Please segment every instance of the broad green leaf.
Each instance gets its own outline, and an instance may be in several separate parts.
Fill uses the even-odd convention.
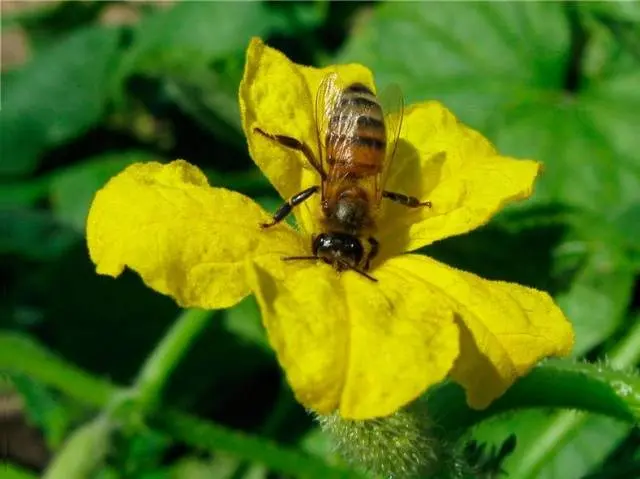
[[[566,87],[571,49],[569,8],[566,4],[543,2],[495,2],[466,4],[452,3],[422,4],[390,3],[377,7],[365,25],[355,32],[338,58],[342,61],[360,61],[372,67],[380,84],[398,82],[404,90],[409,103],[434,98],[443,101],[464,121],[479,129],[497,143],[502,152],[515,156],[536,158],[545,162],[546,172],[538,182],[535,200],[539,202],[558,202],[607,215],[640,196],[640,172],[635,152],[640,151],[640,136],[634,133],[640,96],[638,67],[634,72],[602,78],[587,85],[579,85],[579,91],[569,91]]]
[[[109,6],[109,2],[32,2],[35,4],[29,8],[22,8],[7,15],[3,12],[2,23],[2,28],[19,26],[25,30],[28,36],[31,49],[37,52],[44,47],[45,48],[53,42],[58,41],[66,36],[73,30],[93,23],[104,9]]]
[[[0,24],[3,30],[15,27],[26,26],[36,24],[43,21],[57,9],[59,5],[44,2],[46,3],[35,4],[28,7],[24,7],[12,10],[3,11],[2,18],[0,18]]]
[[[379,86],[397,82],[404,91],[408,103],[432,99],[441,100],[465,121],[477,126],[485,126],[501,118],[506,110],[523,101],[543,95],[563,83],[570,38],[567,18],[560,3],[489,3],[479,2],[460,4],[456,2],[415,4],[393,2],[377,7],[369,19],[354,32],[338,59],[342,61],[359,61],[372,68]]]
[[[278,33],[285,35],[292,35],[303,34],[308,30],[321,27],[322,23],[326,21],[329,11],[329,3],[317,0],[310,2],[269,2],[265,4],[270,14],[273,18],[274,28]]]
[[[542,411],[532,410],[518,413],[518,414],[489,421],[479,426],[474,432],[473,437],[489,444],[498,444],[513,432],[517,438],[516,450],[504,461],[503,466],[509,477],[520,479],[579,479],[601,463],[626,435],[629,429],[629,425],[609,418],[597,416],[585,416],[581,426],[561,443],[554,444],[553,452],[541,462],[545,465],[540,469],[530,461],[535,457],[538,461],[537,448],[557,440],[552,429],[548,429],[550,423],[558,415]]]
[[[47,196],[49,183],[47,178],[39,178],[33,180],[17,181],[9,182],[4,184],[0,184],[0,208],[9,208],[30,207],[35,206],[38,201]]]
[[[632,268],[636,271],[640,270],[640,244],[637,239],[640,238],[640,202],[632,204],[613,219],[613,223],[616,228],[620,238],[628,249],[629,253],[628,255],[631,260]]]
[[[3,85],[3,103],[0,118],[0,130],[2,134],[0,149],[0,175],[25,175],[34,171],[47,150],[65,143],[85,131],[100,119],[106,104],[111,75],[120,39],[121,30],[95,27],[79,30],[71,34],[67,38],[45,50],[35,57],[24,67],[10,76],[10,81]]]
[[[20,208],[2,208],[0,212],[0,254],[15,254],[31,259],[45,261],[58,257],[67,251],[81,239],[80,235],[59,222],[49,213],[44,211]]]
[[[603,341],[613,333],[623,320],[632,297],[635,280],[635,273],[627,263],[626,257],[604,243],[595,242],[591,246],[592,251],[586,256],[586,261],[574,279],[569,290],[557,296],[558,304],[573,323],[576,335],[576,341],[573,352],[574,356],[579,357]]]
[[[636,23],[640,23],[640,3],[636,1],[622,0],[610,0],[606,1],[598,1],[580,2],[580,8],[603,17],[625,22]]]
[[[131,49],[124,57],[119,72],[119,86],[132,75],[143,74],[163,78],[167,94],[189,114],[219,137],[244,148],[237,98],[237,92],[244,66],[244,52],[251,37],[256,36],[264,37],[272,33],[297,34],[318,26],[326,16],[327,6],[322,3],[308,4],[268,4],[264,2],[184,2],[148,15],[135,27]]]
[[[252,35],[265,35],[274,25],[274,20],[262,3],[252,2],[227,3],[213,2],[183,2],[148,15],[135,28],[131,47],[123,58],[119,73],[121,81],[135,73],[160,74],[186,79],[207,70],[212,62],[223,59],[243,51]]]
[[[95,192],[105,184],[107,180],[133,162],[162,161],[160,157],[147,152],[134,150],[115,153],[107,153],[64,168],[58,169],[48,175],[40,176],[34,179],[19,181],[15,181],[0,185],[0,207],[8,209],[35,207],[39,201],[46,200],[50,202],[53,215],[60,223],[68,226],[80,232],[84,232],[86,215]]]
[[[602,21],[599,16],[591,13],[587,5],[595,5],[595,2],[581,2],[580,7],[587,10],[581,16],[586,34],[588,37],[582,61],[582,68],[585,82],[620,75],[637,70],[638,58],[635,52],[640,46],[640,38],[634,25],[622,24],[616,22]],[[606,4],[613,4],[613,1]]]

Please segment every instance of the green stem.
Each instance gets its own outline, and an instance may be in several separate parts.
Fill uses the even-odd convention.
[[[526,454],[512,472],[514,476],[525,479],[533,479],[539,476],[540,470],[561,447],[569,442],[578,428],[585,424],[590,415],[584,413],[568,412],[562,412],[557,414],[553,420],[534,444],[528,449]],[[620,369],[632,367],[640,360],[640,321],[637,321],[625,338],[616,346],[609,356],[608,364],[612,367]],[[636,406],[636,417],[639,415],[640,409]],[[618,387],[627,383],[621,382]]]
[[[164,409],[150,415],[149,422],[174,438],[196,448],[227,452],[241,459],[258,462],[277,472],[295,477],[306,477],[311,479],[334,478],[363,479],[359,474],[334,466],[330,466],[321,459],[281,447],[264,439],[237,432],[178,411]],[[22,373],[59,390],[68,396],[81,402],[102,409],[107,408],[121,397],[127,395],[127,389],[115,386],[107,381],[94,377],[61,359],[34,342],[25,338],[14,334],[0,333],[0,371],[11,373]]]
[[[169,376],[187,352],[191,344],[208,323],[212,313],[211,311],[197,310],[193,309],[184,311],[173,324],[168,332],[147,359],[142,367],[134,386],[136,392],[139,398],[141,408],[144,409],[155,406],[166,383]]]
[[[99,416],[77,428],[70,435],[61,449],[49,464],[42,478],[47,479],[72,479],[93,477],[104,462],[110,447],[111,434],[114,428],[111,420],[104,414]]]
[[[459,436],[476,424],[491,417],[510,411],[528,408],[546,408],[579,410],[608,416],[632,423],[636,423],[640,415],[640,379],[626,372],[614,370],[607,366],[561,360],[549,360],[533,369],[528,375],[517,382],[501,397],[484,410],[472,410],[467,405],[462,388],[456,384],[449,382],[433,389],[427,396],[427,406],[431,416],[442,429],[450,432],[453,437]]]

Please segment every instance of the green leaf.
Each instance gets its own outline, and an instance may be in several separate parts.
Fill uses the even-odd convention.
[[[4,87],[2,113],[0,117],[0,128],[2,132],[0,175],[25,175],[34,171],[46,150],[61,145],[90,128],[101,117],[106,103],[111,75],[120,38],[120,30],[104,28],[91,28],[77,31],[58,43],[43,51],[22,69],[14,73]]]
[[[615,20],[633,23],[640,23],[640,3],[635,1],[621,0],[610,0],[606,1],[584,2],[580,2],[580,8],[606,18],[610,18]]]
[[[607,20],[603,21],[598,14],[592,15],[588,5],[596,5],[595,2],[584,2],[579,4],[582,13],[581,17],[589,40],[585,46],[582,68],[586,80],[600,80],[604,78],[617,76],[632,72],[637,69],[638,59],[638,52],[640,52],[640,37],[637,33],[637,29],[632,25]],[[607,2],[612,5],[615,2]]]
[[[442,101],[464,121],[479,129],[497,143],[503,153],[519,157],[529,157],[544,161],[546,172],[538,182],[535,197],[536,202],[560,202],[606,216],[640,197],[640,171],[635,152],[640,151],[640,136],[634,133],[640,96],[638,67],[634,72],[605,78],[587,85],[578,82],[578,92],[568,89],[572,43],[571,28],[581,28],[571,6],[559,3],[519,2],[495,2],[466,4],[449,3],[427,4],[388,3],[377,7],[365,25],[354,33],[339,57],[339,61],[358,61],[372,67],[380,84],[398,82],[405,91],[409,103],[434,98]]]
[[[2,28],[15,27],[22,27],[27,33],[31,49],[38,51],[68,35],[73,30],[96,21],[103,9],[109,6],[109,2],[39,2],[29,8],[20,9],[8,15],[3,14],[2,23]]]
[[[319,28],[326,21],[329,11],[329,3],[317,0],[312,2],[267,2],[266,6],[273,17],[274,26],[276,31],[283,34],[302,34],[311,29]]]
[[[613,333],[623,320],[631,300],[635,281],[635,274],[633,270],[627,263],[626,257],[613,248],[609,248],[605,242],[592,246],[594,250],[588,255],[585,263],[573,281],[568,291],[558,295],[557,302],[567,316],[571,319],[576,335],[576,341],[573,352],[574,356],[579,357],[603,341]]]
[[[640,244],[637,239],[640,238],[640,202],[632,204],[612,219],[613,225],[617,229],[618,235],[628,249],[628,256],[631,260],[631,266],[636,272],[640,270]]]
[[[0,253],[21,255],[26,258],[43,261],[58,257],[67,251],[81,239],[80,235],[60,223],[47,212],[22,208],[0,209]]]
[[[562,443],[558,443],[553,430],[547,430],[550,420],[558,415],[543,411],[523,411],[509,417],[488,421],[477,428],[472,436],[477,440],[491,444],[499,444],[512,433],[517,436],[517,445],[515,451],[504,461],[503,466],[509,477],[524,479],[579,479],[599,465],[627,434],[630,426],[606,417],[594,416],[586,416],[580,427]],[[554,454],[544,460],[544,467],[534,472],[528,470],[532,465],[526,462],[541,442],[554,442]],[[574,415],[580,415],[577,411]]]
[[[264,37],[274,32],[297,33],[312,28],[320,23],[326,14],[326,7],[319,3],[311,5],[271,5],[261,2],[183,2],[151,14],[144,18],[134,30],[132,46],[124,57],[118,74],[120,91],[126,79],[137,73],[162,78],[168,96],[206,128],[216,132],[217,136],[244,148],[237,97],[237,93],[244,66],[244,52],[252,36]]]
[[[19,182],[9,182],[5,184],[0,184],[0,208],[18,208],[23,207],[25,208],[35,206],[38,201],[47,196],[48,192],[48,178],[42,177],[37,179]]]
[[[256,35],[263,35],[273,27],[274,21],[263,4],[255,2],[223,3],[215,2],[183,2],[149,15],[138,24],[133,33],[133,44],[123,59],[119,73],[122,80],[134,73],[161,74],[186,79],[207,69],[213,61],[223,59],[244,50],[251,36]]]
[[[372,68],[379,84],[399,83],[409,103],[435,98],[442,101],[465,121],[478,126],[486,125],[499,118],[514,104],[562,84],[570,39],[567,19],[560,4],[536,3],[519,4],[498,2],[465,4],[448,3],[428,4],[389,3],[377,7],[363,26],[355,31],[339,56],[339,61],[359,61]]]

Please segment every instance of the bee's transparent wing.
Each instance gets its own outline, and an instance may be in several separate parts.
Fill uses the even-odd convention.
[[[327,176],[322,186],[322,196],[324,200],[331,193],[330,189],[338,188],[345,178],[338,176],[343,174],[339,169],[331,168],[327,163],[327,159],[330,154],[335,158],[343,158],[350,145],[350,139],[354,136],[357,125],[357,117],[347,114],[344,110],[339,108],[345,86],[336,72],[331,72],[324,77],[319,87],[316,97],[316,126],[318,138],[318,150],[320,154],[322,167]],[[328,134],[332,134],[329,139]]]
[[[337,72],[331,72],[323,78],[318,88],[315,101],[315,121],[317,137],[317,144],[318,152],[323,169],[327,172],[325,145],[325,141],[329,128],[329,121],[333,114],[333,112],[341,97],[341,90]]]
[[[378,205],[381,199],[383,191],[397,150],[399,137],[402,125],[404,110],[404,102],[402,92],[400,88],[397,84],[391,84],[385,88],[378,97],[383,113],[385,121],[386,137],[387,145],[384,165],[379,175],[376,187]]]

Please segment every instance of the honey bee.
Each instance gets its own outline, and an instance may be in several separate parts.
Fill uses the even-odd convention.
[[[297,206],[317,193],[321,192],[322,232],[312,235],[311,256],[284,256],[283,260],[321,260],[334,267],[337,271],[352,270],[374,281],[378,281],[367,272],[379,250],[379,243],[374,237],[381,200],[385,198],[411,208],[430,207],[432,203],[410,196],[385,190],[384,185],[390,163],[394,156],[402,120],[403,106],[402,96],[397,89],[387,90],[387,105],[395,106],[395,115],[383,115],[393,110],[384,111],[375,94],[363,83],[352,83],[341,89],[337,73],[332,73],[323,78],[317,93],[315,122],[320,158],[316,158],[309,145],[287,136],[271,134],[259,128],[254,131],[284,146],[301,152],[320,178],[320,184],[312,186],[294,195],[277,210],[271,222],[260,225],[264,229],[277,225]],[[366,238],[367,248],[362,242]]]

